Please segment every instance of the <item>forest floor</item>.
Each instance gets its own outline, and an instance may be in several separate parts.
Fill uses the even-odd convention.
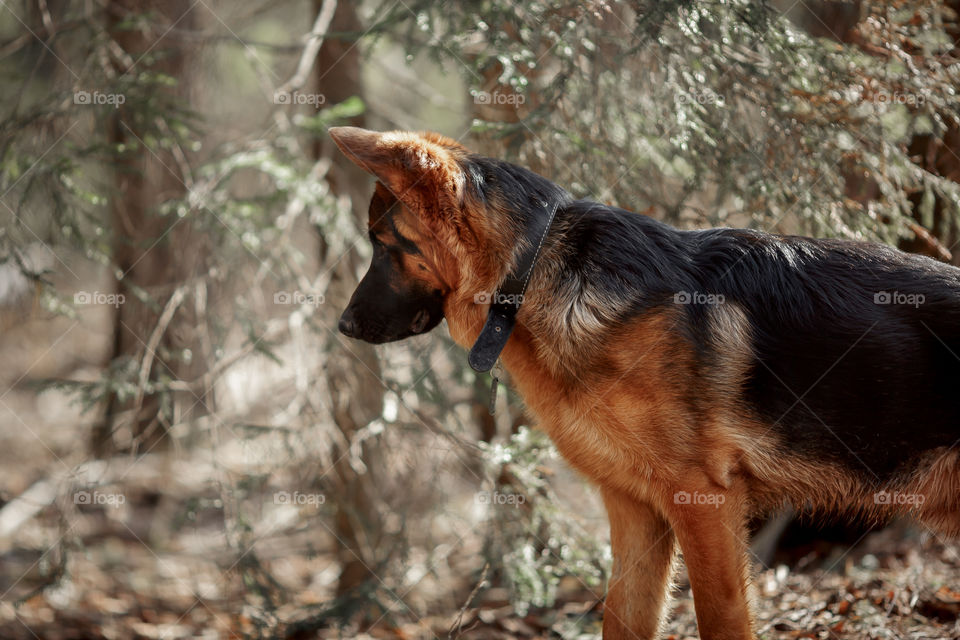
[[[272,548],[267,535],[255,555],[229,555],[218,523],[215,504],[195,509],[189,532],[160,546],[144,544],[154,515],[147,506],[154,496],[130,496],[140,510],[136,517],[121,524],[95,506],[84,510],[68,525],[50,520],[47,525],[61,527],[63,539],[73,542],[52,547],[47,553],[13,549],[0,557],[0,636],[4,640],[30,640],[233,638],[364,638],[411,640],[417,638],[521,639],[546,638],[599,638],[602,607],[597,595],[571,578],[562,584],[557,604],[549,608],[532,608],[521,617],[509,603],[504,590],[497,587],[478,589],[469,606],[459,611],[391,612],[367,628],[335,627],[315,586],[320,574],[332,579],[335,563],[329,553],[309,546],[309,530],[277,539]],[[788,571],[785,565],[756,573],[758,638],[810,638],[844,640],[960,638],[960,558],[957,545],[944,544],[933,536],[897,527],[870,534],[853,548],[835,548],[830,556],[805,559],[817,569]],[[665,637],[676,640],[697,637],[691,590],[680,575]],[[455,589],[470,592],[466,582]]]
[[[0,640],[283,639],[332,638],[410,640],[418,639],[599,638],[602,609],[601,595],[572,578],[562,580],[555,605],[518,614],[501,584],[486,585],[470,597],[482,568],[482,536],[468,536],[444,550],[405,550],[398,583],[375,584],[376,597],[351,610],[350,620],[365,619],[374,624],[338,626],[329,609],[340,568],[333,543],[331,513],[321,505],[277,504],[275,486],[298,486],[282,475],[297,472],[296,465],[273,464],[267,473],[250,473],[224,451],[244,449],[227,442],[215,450],[174,450],[134,460],[121,457],[108,462],[84,462],[76,443],[79,417],[70,406],[49,395],[38,400],[46,421],[30,420],[31,427],[0,432],[0,588]],[[761,639],[897,640],[960,639],[960,545],[902,524],[866,535],[855,546],[821,548],[795,560],[756,572],[756,628]],[[697,637],[692,597],[681,570],[664,637],[677,640]],[[2,404],[22,417],[31,413],[19,393],[10,393]],[[85,493],[69,488],[84,476],[97,487]],[[600,513],[588,524],[605,536],[606,520]],[[443,562],[437,566],[422,559],[433,551]],[[577,514],[586,514],[587,505],[575,504]],[[440,530],[440,541],[456,538]]]

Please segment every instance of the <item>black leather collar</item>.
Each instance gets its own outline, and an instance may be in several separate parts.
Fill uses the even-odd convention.
[[[500,356],[516,323],[516,317],[523,302],[523,298],[542,246],[560,205],[559,201],[542,203],[543,210],[534,215],[524,234],[529,244],[528,248],[520,255],[515,268],[510,272],[493,297],[485,324],[468,355],[468,363],[477,372],[489,372]]]

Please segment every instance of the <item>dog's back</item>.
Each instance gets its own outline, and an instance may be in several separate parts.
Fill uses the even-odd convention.
[[[810,458],[833,461],[879,486],[909,476],[918,457],[935,448],[952,446],[960,437],[960,271],[924,257],[904,254],[884,246],[726,230],[700,233],[702,250],[697,260],[704,287],[713,287],[744,309],[749,319],[754,362],[744,388],[744,400],[782,435],[784,446]]]

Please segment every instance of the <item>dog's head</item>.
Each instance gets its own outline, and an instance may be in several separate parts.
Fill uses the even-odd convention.
[[[468,152],[457,143],[438,134],[397,132],[379,133],[353,127],[334,127],[329,133],[340,149],[354,162],[378,178],[369,209],[368,233],[374,249],[371,265],[359,284],[339,322],[339,329],[344,335],[374,343],[390,342],[430,331],[444,318],[444,300],[455,288],[459,279],[459,261],[455,244],[450,236],[454,232],[452,223],[460,214],[464,197],[464,174],[460,161]]]

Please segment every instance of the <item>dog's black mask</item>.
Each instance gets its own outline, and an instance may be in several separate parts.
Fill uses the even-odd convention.
[[[443,318],[443,292],[420,277],[417,270],[427,270],[416,258],[422,254],[417,245],[398,231],[393,218],[403,206],[379,184],[370,204],[370,237],[374,251],[370,267],[353,294],[347,307],[340,318],[338,328],[344,335],[376,344],[400,340],[432,330]]]

